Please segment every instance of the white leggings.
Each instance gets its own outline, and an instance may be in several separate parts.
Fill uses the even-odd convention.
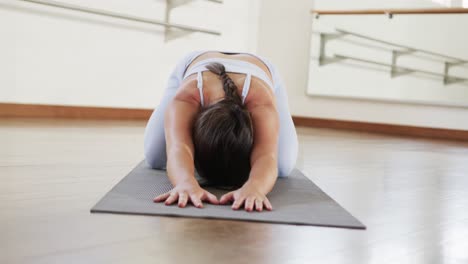
[[[167,160],[166,153],[166,147],[164,127],[164,115],[167,105],[171,102],[182,82],[185,71],[191,62],[198,56],[207,51],[196,51],[190,53],[180,60],[169,78],[167,88],[159,105],[153,112],[149,120],[145,130],[144,145],[145,158],[148,165],[155,169],[165,169]],[[287,94],[283,83],[275,66],[263,58],[252,54],[248,54],[260,58],[268,67],[272,75],[280,123],[279,128],[278,157],[278,172],[280,177],[288,176],[295,166],[298,152],[298,143],[296,131],[289,110]]]

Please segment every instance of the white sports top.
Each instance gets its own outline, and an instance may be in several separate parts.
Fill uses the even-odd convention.
[[[267,73],[255,64],[246,61],[223,58],[207,58],[209,59],[202,60],[194,64],[190,69],[185,72],[183,79],[185,79],[189,76],[196,73],[197,75],[197,87],[199,90],[201,103],[202,107],[204,105],[203,92],[203,83],[202,72],[209,71],[206,66],[214,62],[222,63],[225,66],[226,72],[246,74],[246,77],[242,91],[242,102],[244,103],[246,97],[250,88],[251,77],[254,76],[260,79],[266,83],[273,91],[274,89],[273,84]]]

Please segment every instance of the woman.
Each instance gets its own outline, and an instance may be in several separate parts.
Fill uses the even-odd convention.
[[[247,211],[273,210],[266,195],[271,191],[278,176],[287,176],[295,166],[298,145],[296,131],[289,112],[286,91],[274,66],[263,58],[252,54],[209,51],[197,51],[189,54],[180,61],[170,77],[167,89],[161,103],[152,114],[145,131],[145,155],[147,163],[154,169],[165,169],[174,188],[168,192],[155,198],[154,202],[164,202],[167,206],[177,202],[179,207],[185,207],[189,201],[198,208],[203,208],[203,200],[213,204],[226,204],[232,202],[232,208],[236,210],[243,207]],[[222,196],[219,201],[215,196],[200,187],[194,176],[195,168],[200,176],[215,184],[233,186],[239,188]]]

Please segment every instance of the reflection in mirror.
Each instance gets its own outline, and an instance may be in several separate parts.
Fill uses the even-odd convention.
[[[312,27],[308,89],[307,95],[355,98],[415,103],[468,107],[468,48],[468,34],[463,33],[468,26],[468,14],[390,14],[385,15],[326,15],[314,16]]]

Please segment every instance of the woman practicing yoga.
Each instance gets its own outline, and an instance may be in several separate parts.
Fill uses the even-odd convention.
[[[275,67],[263,58],[249,53],[232,53],[212,51],[199,51],[190,53],[180,61],[171,75],[162,101],[153,113],[146,127],[144,144],[146,161],[154,169],[165,169],[174,188],[170,191],[155,198],[154,202],[163,202],[167,205],[177,202],[180,207],[185,207],[189,201],[198,208],[203,208],[202,200],[214,204],[226,204],[232,202],[232,208],[236,210],[243,207],[247,211],[268,209],[273,209],[266,195],[271,191],[278,176],[287,176],[295,166],[298,147],[296,131],[288,107],[286,90]],[[199,175],[214,184],[239,188],[222,196],[219,201],[214,195],[201,188],[194,176],[195,168]]]

